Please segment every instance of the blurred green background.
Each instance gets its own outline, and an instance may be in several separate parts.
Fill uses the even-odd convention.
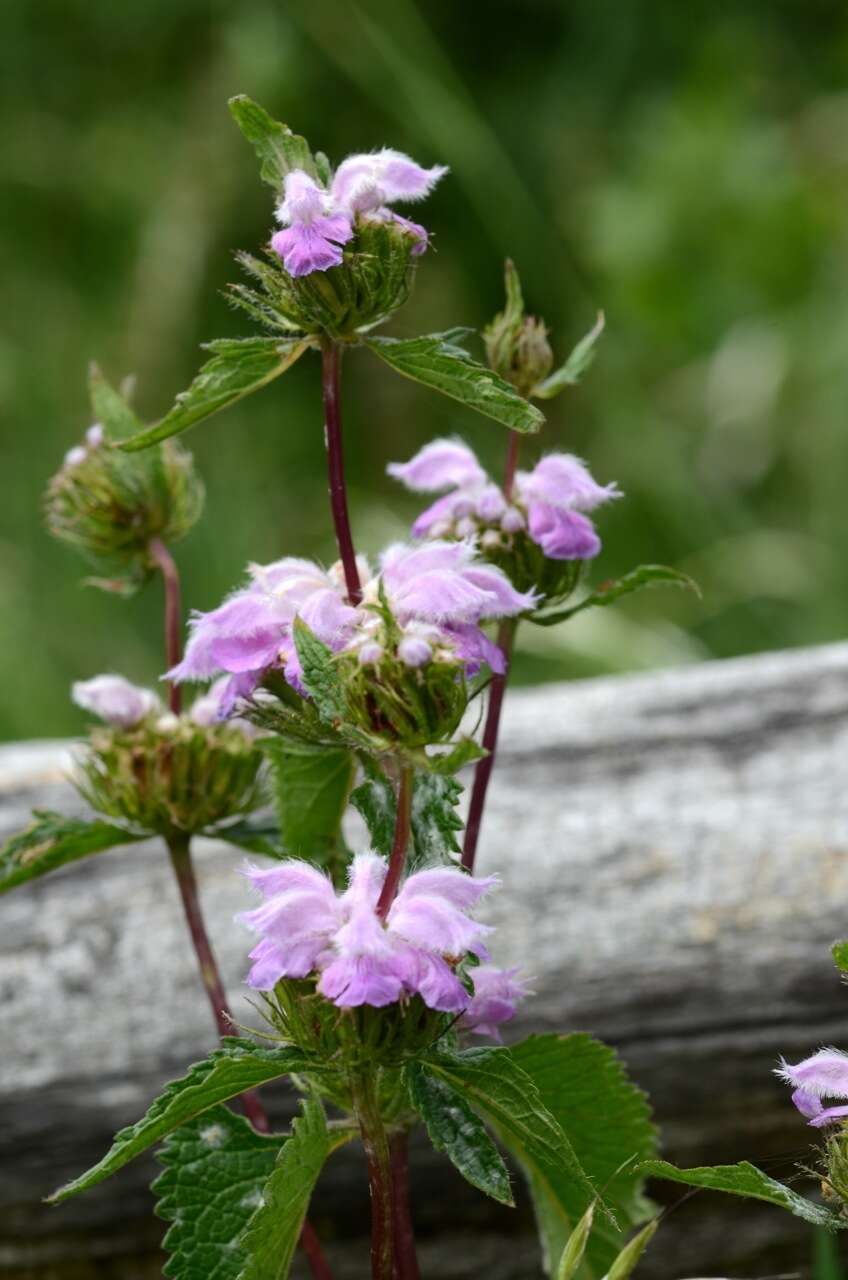
[[[236,5],[218,0],[6,0],[3,11],[2,282],[5,293],[0,359],[5,461],[0,526],[0,734],[9,738],[66,733],[82,723],[67,699],[70,680],[113,668],[146,682],[161,672],[158,587],[127,603],[79,587],[80,565],[42,532],[38,509],[45,480],[88,423],[85,366],[95,356],[112,379],[138,374],[137,408],[149,419],[160,415],[197,368],[201,340],[250,330],[221,297],[237,248],[256,249],[269,234],[272,199],[226,109],[227,96],[246,91],[337,161],[349,152],[388,144],[453,170],[420,215],[435,235],[410,303],[392,324],[399,335],[484,322],[500,304],[503,256],[517,261],[530,308],[546,317],[561,355],[605,308],[609,328],[586,384],[552,403],[542,446],[567,447],[588,458],[599,480],[617,479],[628,497],[600,515],[605,550],[593,573],[609,577],[641,561],[668,561],[700,579],[704,600],[661,591],[552,632],[526,628],[517,674],[526,681],[631,669],[843,638],[848,569],[846,392],[847,386],[848,13],[843,3],[665,2],[391,0],[242,0]],[[189,604],[207,609],[238,581],[245,563],[291,553],[331,557],[316,359],[308,356],[281,381],[187,436],[208,484],[207,517],[178,551]],[[505,445],[503,429],[393,375],[363,351],[348,358],[345,409],[355,535],[366,550],[403,533],[419,504],[384,478],[384,467],[437,434],[462,432],[496,470]]]

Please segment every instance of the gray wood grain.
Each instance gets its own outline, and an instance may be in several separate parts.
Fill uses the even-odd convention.
[[[643,675],[516,692],[508,698],[502,747],[481,842],[481,870],[500,872],[504,888],[490,906],[498,960],[522,964],[537,992],[514,1029],[516,1037],[531,1029],[588,1029],[616,1046],[654,1101],[667,1156],[681,1163],[757,1159],[778,1176],[789,1174],[812,1140],[770,1072],[780,1052],[792,1058],[830,1041],[848,1046],[848,999],[826,953],[832,939],[848,932],[848,646],[839,645]],[[149,1163],[137,1162],[109,1184],[57,1210],[40,1205],[43,1194],[101,1154],[113,1129],[137,1117],[161,1083],[212,1046],[213,1037],[163,851],[154,844],[127,848],[66,869],[0,899],[0,989],[4,1031],[0,1073],[0,1274],[22,1280],[157,1276],[159,1225],[150,1217]],[[511,1213],[485,1201],[418,1143],[416,1209],[426,1275],[521,1280],[539,1273],[528,1206]],[[645,1276],[772,1274],[809,1259],[807,1230],[775,1210],[700,1193],[668,1217],[643,1268]],[[0,747],[0,826],[4,835],[23,825],[32,805],[82,811],[64,776],[70,747],[63,742]],[[249,940],[231,918],[249,899],[234,852],[207,843],[197,850],[204,903],[239,1019],[256,1024],[241,984]],[[362,1230],[368,1202],[355,1152],[336,1156],[316,1197],[315,1217],[338,1237],[332,1246],[341,1279],[368,1274]],[[267,1090],[269,1106],[281,1119],[290,1104],[282,1090]]]

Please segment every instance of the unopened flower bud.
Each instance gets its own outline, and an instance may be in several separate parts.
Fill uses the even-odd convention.
[[[507,261],[505,269],[506,304],[503,311],[496,315],[483,334],[489,366],[525,396],[549,373],[553,363],[553,354],[547,338],[547,329],[542,321],[525,314],[523,298],[519,278],[512,263]]]
[[[490,529],[483,533],[480,541],[483,549],[487,551],[500,547],[502,542],[501,534],[496,530]]]
[[[133,728],[150,715],[161,709],[161,704],[156,694],[150,690],[136,686],[122,676],[115,674],[101,674],[87,681],[76,681],[72,687],[72,699],[76,705],[116,728],[127,729]]]
[[[403,637],[398,646],[397,653],[399,660],[409,667],[421,667],[430,661],[433,655],[433,651],[428,641],[416,636]]]
[[[170,544],[184,537],[199,517],[203,503],[203,486],[194,470],[191,455],[171,440],[142,453],[126,453],[110,444],[98,422],[86,432],[85,442],[68,451],[61,469],[49,483],[45,499],[45,520],[50,533],[79,550],[98,570],[98,585],[125,592],[135,590],[153,570],[149,546],[154,537]]]
[[[157,732],[163,734],[169,734],[174,732],[180,728],[180,720],[178,716],[172,712],[166,712],[157,719],[154,726]]]
[[[525,528],[526,522],[522,513],[515,507],[509,507],[500,520],[500,526],[503,531],[511,534],[519,532]]]
[[[361,666],[378,665],[382,659],[384,654],[384,650],[382,645],[375,641],[368,641],[359,648],[358,659]]]

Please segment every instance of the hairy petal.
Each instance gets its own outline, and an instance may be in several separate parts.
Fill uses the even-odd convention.
[[[472,450],[460,440],[438,439],[427,444],[406,463],[390,463],[387,467],[387,473],[415,492],[434,492],[443,488],[482,484],[488,479]]]

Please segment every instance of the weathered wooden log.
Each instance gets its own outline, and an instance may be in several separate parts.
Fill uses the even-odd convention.
[[[753,1159],[778,1176],[788,1175],[811,1141],[771,1071],[778,1054],[800,1055],[823,1043],[848,1044],[848,999],[828,959],[829,941],[848,931],[848,816],[844,795],[848,756],[848,645],[512,693],[481,846],[481,869],[500,871],[505,888],[490,904],[499,960],[522,963],[537,989],[514,1031],[588,1029],[616,1046],[654,1103],[667,1157],[684,1164]],[[0,902],[0,983],[4,1029],[0,1081],[0,1274],[20,1280],[84,1280],[94,1276],[138,1280],[160,1274],[159,1234],[146,1186],[153,1164],[141,1160],[106,1185],[56,1210],[40,1205],[42,1195],[101,1155],[113,1130],[137,1117],[163,1081],[209,1049],[214,1039],[163,850],[151,843],[104,855],[18,889]],[[416,1143],[416,1210],[425,1276],[517,1280],[540,1274],[529,1207],[504,1211],[476,1194],[422,1143]],[[775,1209],[701,1193],[667,1217],[643,1269],[646,1276],[770,1274],[809,1260],[807,1228]],[[4,835],[24,824],[31,806],[81,809],[66,781],[67,743],[34,743],[0,749],[0,821]],[[210,844],[198,849],[203,900],[239,1018],[257,1023],[240,984],[248,941],[231,917],[248,899],[233,852]],[[339,1280],[366,1275],[367,1195],[358,1156],[352,1149],[332,1161],[314,1204],[318,1226],[333,1230]],[[268,1103],[280,1118],[291,1104],[282,1090],[266,1090]]]

